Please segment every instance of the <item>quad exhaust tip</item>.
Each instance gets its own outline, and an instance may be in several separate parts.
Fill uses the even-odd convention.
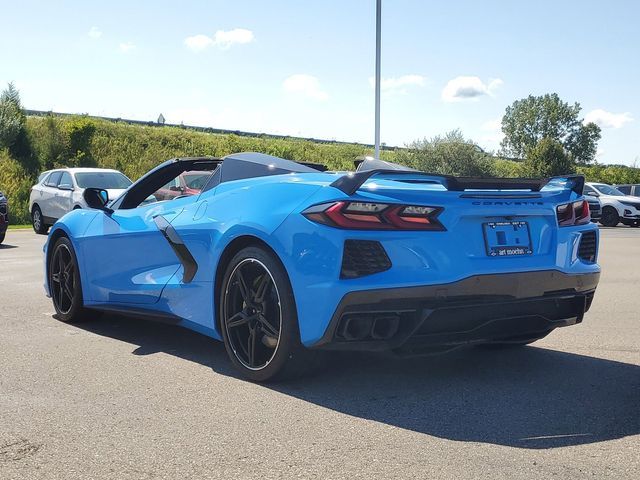
[[[400,319],[398,315],[389,314],[373,316],[370,314],[363,313],[361,314],[348,314],[343,317],[337,332],[337,336],[347,341],[389,340],[399,331]]]

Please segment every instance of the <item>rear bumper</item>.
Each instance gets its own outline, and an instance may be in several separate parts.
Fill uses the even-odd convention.
[[[352,292],[345,295],[339,304],[323,337],[312,348],[379,351],[392,349],[405,354],[417,354],[449,349],[461,345],[540,336],[555,328],[579,323],[590,306],[599,278],[599,272],[583,274],[567,274],[553,270],[531,272],[472,276],[460,281],[448,284],[417,287],[382,289]]]

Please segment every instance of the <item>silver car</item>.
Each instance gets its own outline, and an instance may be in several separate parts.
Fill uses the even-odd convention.
[[[100,188],[108,191],[110,199],[115,199],[132,184],[130,179],[117,170],[90,168],[63,168],[45,172],[39,176],[38,183],[31,188],[29,205],[34,231],[39,234],[46,234],[50,226],[71,210],[87,207],[83,197],[84,188]]]

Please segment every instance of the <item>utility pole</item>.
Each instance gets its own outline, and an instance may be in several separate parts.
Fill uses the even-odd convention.
[[[380,159],[380,103],[381,81],[381,6],[382,0],[376,0],[376,45],[375,68],[375,153],[374,155],[376,159]]]

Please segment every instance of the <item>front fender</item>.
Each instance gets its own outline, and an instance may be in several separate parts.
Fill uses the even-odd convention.
[[[54,224],[51,228],[46,241],[43,247],[44,279],[44,287],[46,296],[50,298],[50,287],[48,283],[48,268],[49,250],[60,236],[67,236],[71,242],[75,252],[77,253],[84,234],[93,220],[102,212],[95,210],[73,210],[65,215]],[[86,284],[82,261],[78,259],[81,282],[83,286],[83,294],[86,298],[86,292],[84,286]]]

